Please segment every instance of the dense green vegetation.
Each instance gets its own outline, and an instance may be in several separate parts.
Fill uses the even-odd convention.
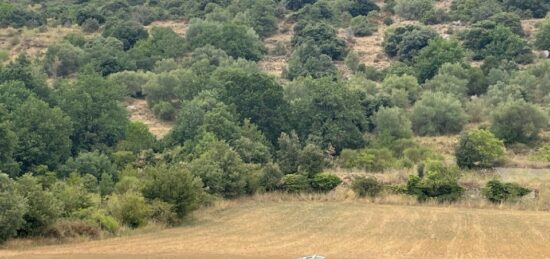
[[[546,0],[513,1],[509,0],[453,0],[449,9],[436,8],[434,0],[386,1],[382,9],[372,0],[169,0],[64,1],[0,0],[0,26],[20,28],[78,26],[83,32],[73,32],[49,46],[43,55],[27,56],[24,52],[0,66],[0,242],[15,237],[64,235],[54,231],[65,228],[84,234],[103,232],[116,235],[122,227],[137,228],[152,222],[175,226],[196,209],[218,199],[232,199],[261,192],[329,192],[342,185],[341,177],[331,173],[332,168],[382,173],[393,169],[415,173],[401,183],[384,183],[373,178],[355,177],[350,188],[360,197],[374,197],[386,192],[414,196],[420,201],[452,202],[461,199],[466,188],[458,183],[465,170],[494,167],[504,162],[506,149],[531,149],[548,161],[548,147],[541,136],[549,127],[550,87],[550,61],[540,58],[550,47],[550,22],[547,17],[528,40],[520,19],[545,17],[550,7]],[[270,75],[257,63],[273,53],[264,40],[283,30],[278,24],[292,24],[288,45],[279,47],[288,60],[281,77]],[[384,68],[363,64],[359,52],[353,49],[353,36],[368,37],[383,26],[387,26],[382,43],[383,55],[391,64]],[[166,136],[156,138],[142,122],[130,121],[124,102],[128,98],[144,99],[156,118],[174,126]],[[514,201],[530,191],[515,184],[490,181],[482,192],[491,202]],[[417,138],[461,134],[454,151],[456,166],[431,147],[421,145]],[[186,20],[185,36],[167,27],[147,27],[157,20]],[[462,30],[442,35],[430,25],[451,21],[465,25]],[[404,19],[412,22],[391,24]],[[339,32],[349,31],[347,39]]]

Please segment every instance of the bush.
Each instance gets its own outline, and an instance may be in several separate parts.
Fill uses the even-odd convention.
[[[61,211],[61,205],[51,192],[44,190],[41,184],[36,177],[31,176],[30,174],[26,174],[17,180],[17,191],[27,200],[28,210],[23,217],[25,221],[24,225],[18,230],[18,234],[22,236],[38,235],[43,233],[49,226],[55,222],[60,215]]]
[[[504,104],[497,108],[492,115],[492,123],[491,130],[498,138],[503,139],[506,144],[519,143],[527,144],[538,140],[540,131],[547,128],[548,124],[548,118],[539,108],[532,104],[527,103],[523,101],[517,101],[505,104]]]
[[[319,173],[315,175],[311,181],[311,185],[313,189],[313,190],[321,192],[328,192],[332,190],[338,186],[342,181],[339,177],[333,174],[327,173]]]
[[[108,197],[107,202],[107,209],[111,215],[124,224],[132,228],[136,228],[145,225],[149,216],[151,211],[149,206],[146,202],[143,196],[139,193],[132,192],[128,192],[123,194],[114,194]]]
[[[375,127],[375,132],[380,135],[386,135],[391,137],[395,139],[408,138],[412,137],[411,122],[406,115],[401,109],[396,107],[392,108],[386,108],[384,107],[380,109],[373,115],[372,120]]]
[[[16,235],[18,230],[22,227],[25,222],[24,216],[28,210],[27,199],[17,192],[15,183],[8,175],[0,173],[0,243],[1,243]]]
[[[413,130],[419,135],[437,135],[457,133],[461,131],[466,122],[466,115],[459,101],[454,97],[447,94],[436,92],[426,92],[418,102],[414,105],[411,117]]]
[[[380,172],[385,170],[394,166],[396,161],[392,153],[389,149],[385,148],[378,149],[373,149],[351,150],[344,149],[341,154],[339,159],[339,163],[342,167],[351,169],[355,168],[373,172]]]
[[[411,61],[417,55],[420,50],[428,45],[430,40],[434,39],[439,36],[436,31],[427,27],[416,25],[404,25],[387,30],[385,34],[383,45],[385,53],[391,57],[397,57],[401,61]]]
[[[351,21],[351,25],[350,29],[354,36],[359,37],[369,36],[373,34],[377,29],[377,28],[376,24],[374,24],[370,23],[368,17],[364,16],[356,16],[358,17],[354,17]]]
[[[48,75],[53,76],[67,76],[72,74],[78,71],[83,62],[84,57],[85,53],[79,48],[73,46],[73,45],[65,43],[56,44],[49,46],[44,58],[44,69]]]
[[[99,151],[94,152],[82,152],[75,158],[69,158],[64,167],[62,171],[65,176],[72,172],[77,172],[81,174],[81,175],[90,174],[99,179],[104,172],[110,175],[114,175],[116,172],[116,168],[115,166],[107,155],[99,153]]]
[[[155,146],[156,142],[156,137],[150,133],[148,126],[141,122],[130,122],[127,127],[124,139],[118,143],[117,148],[119,150],[130,151],[136,154],[143,150],[151,149]]]
[[[550,18],[547,18],[542,24],[539,28],[535,36],[535,45],[538,49],[545,50],[550,50]]]
[[[422,49],[415,58],[414,66],[417,72],[417,77],[421,83],[434,77],[442,66],[447,63],[456,64],[462,63],[466,53],[457,40],[446,40],[441,38],[437,38],[429,42],[429,45]]]
[[[348,10],[350,14],[354,17],[359,16],[367,16],[370,12],[375,11],[379,11],[380,9],[376,3],[372,0],[353,0],[350,5]]]
[[[289,79],[292,80],[298,77],[309,76],[314,78],[329,77],[336,77],[337,71],[336,67],[329,56],[322,54],[320,49],[312,43],[307,42],[298,46],[292,54],[289,60],[287,69],[284,76]]]
[[[457,165],[462,168],[487,167],[493,167],[504,155],[505,150],[503,142],[495,137],[494,134],[487,130],[481,129],[466,131],[461,136],[455,150]]]
[[[132,21],[125,21],[127,22],[108,24],[102,34],[105,37],[113,37],[119,40],[123,43],[124,50],[128,50],[132,48],[139,40],[148,38],[149,35],[146,29],[140,24],[136,22]]]
[[[406,19],[411,20],[419,20],[424,17],[435,8],[433,6],[435,1],[431,0],[397,0],[394,9],[396,14]]]
[[[372,177],[357,177],[352,180],[351,188],[359,197],[363,197],[367,196],[373,198],[379,195],[382,190],[383,190],[383,186],[376,178]]]
[[[299,192],[309,191],[311,187],[310,184],[309,180],[306,176],[299,174],[288,174],[282,177],[281,183],[282,189],[288,192],[296,193]]]
[[[318,47],[322,54],[324,54],[330,57],[334,60],[340,60],[344,59],[347,52],[345,41],[339,38],[338,37],[335,29],[328,24],[322,23],[300,22],[295,25],[294,32],[291,42],[293,47],[297,47],[305,43],[308,43]]]
[[[99,228],[93,223],[83,220],[67,219],[58,221],[51,227],[45,232],[44,236],[54,238],[58,240],[80,237],[86,237],[95,238],[99,237],[101,232]]]
[[[104,211],[102,210],[95,210],[89,217],[89,219],[98,225],[102,229],[108,231],[108,232],[113,234],[117,234],[120,228],[119,222],[114,218],[112,216],[106,215]]]
[[[414,175],[409,176],[406,189],[408,193],[417,197],[421,202],[430,199],[434,199],[440,202],[449,202],[458,200],[461,196],[463,192],[463,188],[458,184],[458,180],[460,177],[460,172],[454,168],[448,167],[443,164],[443,162],[437,161],[429,161],[426,166],[424,175],[422,177]]]
[[[487,182],[486,186],[482,190],[483,195],[490,201],[496,203],[500,203],[506,201],[514,200],[521,197],[525,196],[532,191],[519,185],[515,183],[503,183],[497,180],[492,180]]]
[[[100,23],[95,19],[94,18],[90,18],[86,20],[82,23],[81,28],[83,32],[89,33],[93,33],[98,31],[100,27]]]

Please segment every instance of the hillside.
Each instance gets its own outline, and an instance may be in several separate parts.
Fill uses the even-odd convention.
[[[520,211],[442,207],[379,205],[357,201],[346,202],[290,201],[246,201],[232,202],[196,212],[196,221],[186,226],[158,232],[98,241],[41,247],[0,250],[0,258],[148,258],[152,257],[173,258],[296,258],[300,256],[317,254],[333,258],[476,258],[486,257],[497,258],[544,258],[550,256],[550,232],[544,230],[550,228],[550,218],[547,212]]]

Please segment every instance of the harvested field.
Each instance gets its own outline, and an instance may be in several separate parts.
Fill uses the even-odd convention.
[[[246,200],[229,202],[198,211],[196,216],[197,220],[187,226],[147,234],[81,243],[20,249],[0,250],[0,257],[7,258],[221,258],[296,258],[300,256],[318,254],[333,258],[455,258],[459,257],[524,258],[550,258],[550,213],[543,212],[415,206],[377,205],[361,201],[336,202],[326,201],[262,201]]]

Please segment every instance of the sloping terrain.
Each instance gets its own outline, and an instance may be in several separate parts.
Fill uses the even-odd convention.
[[[300,256],[318,254],[332,258],[440,258],[444,257],[463,258],[550,258],[550,214],[546,212],[496,210],[414,206],[374,205],[363,201],[337,202],[305,201],[266,202],[252,201],[237,201],[196,212],[196,221],[186,226],[154,233],[105,240],[18,250],[0,250],[0,258],[296,258]]]

